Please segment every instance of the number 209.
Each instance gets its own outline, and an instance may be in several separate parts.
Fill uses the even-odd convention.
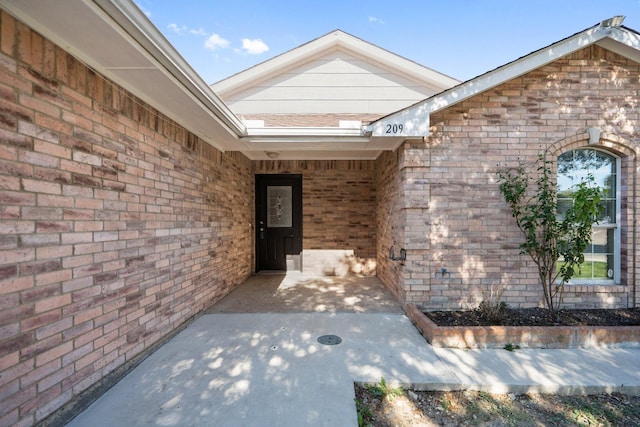
[[[385,133],[390,134],[395,134],[402,133],[403,131],[403,124],[387,124]]]

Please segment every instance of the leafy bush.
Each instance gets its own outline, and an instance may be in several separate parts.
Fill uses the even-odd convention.
[[[601,208],[600,203],[603,190],[596,185],[593,176],[589,175],[586,179],[574,186],[571,196],[574,202],[562,219],[558,218],[558,210],[556,188],[550,161],[539,155],[538,160],[536,188],[531,196],[528,192],[528,184],[531,179],[526,173],[523,164],[514,169],[506,169],[498,171],[498,180],[500,191],[510,208],[518,226],[526,239],[520,246],[521,252],[529,255],[537,266],[540,283],[543,288],[546,307],[552,312],[560,307],[564,286],[578,271],[580,264],[584,262],[584,252],[591,239],[591,228],[597,221],[597,216]],[[561,257],[563,263],[557,263]]]

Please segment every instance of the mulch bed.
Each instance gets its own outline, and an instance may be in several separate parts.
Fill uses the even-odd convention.
[[[556,311],[552,316],[546,308],[507,308],[501,311],[499,320],[488,318],[482,310],[455,311],[427,311],[423,313],[439,326],[640,326],[640,309],[636,308],[624,309],[565,309]]]

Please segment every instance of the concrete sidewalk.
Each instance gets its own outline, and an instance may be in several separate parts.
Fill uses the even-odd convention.
[[[640,348],[629,349],[519,350],[515,352],[494,349],[478,350],[433,349],[402,313],[233,313],[235,314],[205,314],[163,346],[71,422],[69,426],[332,426],[357,426],[353,382],[378,382],[382,376],[391,384],[413,385],[423,389],[448,389],[469,388],[500,392],[533,390],[563,393],[581,392],[618,391],[640,394]],[[322,335],[337,335],[343,340],[339,345],[323,345],[316,340]]]

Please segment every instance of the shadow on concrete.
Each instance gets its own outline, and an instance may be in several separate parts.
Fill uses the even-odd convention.
[[[367,313],[403,313],[401,305],[376,277],[366,277],[306,276],[297,272],[290,272],[279,274],[258,274],[251,277],[228,295],[204,312],[208,314],[219,313]]]

